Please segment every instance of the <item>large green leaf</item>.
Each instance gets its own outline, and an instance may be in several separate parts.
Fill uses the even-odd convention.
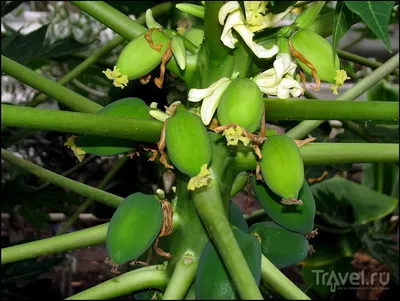
[[[351,11],[360,16],[364,23],[381,39],[382,39],[386,47],[390,53],[392,52],[390,42],[389,44],[388,30],[388,26],[391,14],[395,1],[345,1],[346,5]]]
[[[38,29],[28,34],[29,35],[14,34],[1,40],[3,41],[1,50],[2,54],[22,64],[28,65],[30,68],[32,63],[37,65],[37,61],[43,61],[43,59],[48,59],[60,57],[86,49],[89,45],[84,44],[77,41],[71,37],[59,40],[52,44],[48,45],[45,39],[48,27],[48,25],[44,25]]]
[[[283,268],[294,265],[306,258],[308,253],[309,243],[305,236],[288,230],[271,221],[272,222],[263,222],[252,225],[249,230],[249,233],[258,236],[261,244],[263,255],[270,260],[273,264],[279,268]]]
[[[310,287],[311,292],[317,294],[320,299],[325,300],[330,300],[334,299],[330,296],[336,292],[339,292],[344,289],[337,289],[337,287],[334,287],[336,281],[341,287],[347,283],[351,272],[356,272],[351,264],[351,259],[347,258],[342,259],[329,264],[317,267],[309,266],[304,266],[302,269],[302,274],[304,282]],[[339,277],[344,280],[345,283],[342,283]]]
[[[362,237],[362,242],[366,249],[369,254],[381,263],[386,264],[392,272],[391,275],[398,284],[399,278],[399,243],[393,239],[390,235],[382,233],[365,233]]]
[[[345,34],[352,25],[357,22],[358,18],[352,11],[350,11],[343,1],[338,1],[335,11],[333,25],[333,29],[332,33],[333,37],[332,42],[333,49],[336,49],[338,44],[340,40]]]
[[[336,177],[314,185],[311,188],[316,202],[317,210],[317,214],[321,216],[326,222],[334,226],[340,227],[357,226],[355,225],[365,224],[374,220],[379,219],[387,215],[393,211],[398,203],[397,199],[372,190],[367,187],[350,181],[337,176]]]

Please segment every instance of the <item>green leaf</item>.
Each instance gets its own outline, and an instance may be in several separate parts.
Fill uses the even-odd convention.
[[[319,298],[323,300],[333,300],[332,296],[331,285],[335,280],[333,277],[337,277],[342,276],[342,280],[347,275],[348,277],[350,273],[355,272],[354,268],[351,264],[351,259],[347,258],[326,265],[320,266],[316,268],[312,266],[306,266],[302,268],[302,274],[304,282],[310,286],[311,286],[311,291],[318,295]],[[336,289],[336,292],[341,292],[341,289]],[[339,286],[343,287],[341,282]]]
[[[382,218],[392,212],[398,204],[398,200],[394,198],[372,190],[367,187],[350,181],[337,176],[321,183],[314,184],[311,188],[316,202],[317,211],[315,212],[325,221],[334,226],[342,228],[351,226],[355,226],[368,223],[374,220]]]
[[[305,236],[295,232],[289,231],[273,222],[263,222],[252,225],[248,232],[259,237],[263,255],[270,260],[273,264],[279,268],[285,268],[296,264],[306,258],[308,253],[309,243]]]
[[[64,257],[56,257],[54,258],[45,258],[39,261],[35,258],[21,261],[9,264],[3,265],[1,271],[1,281],[2,285],[9,283],[12,283],[18,280],[32,280],[36,278],[42,274],[48,271],[55,266],[60,264],[64,259]]]
[[[36,64],[38,60],[61,57],[70,54],[86,49],[90,45],[82,44],[71,37],[56,41],[54,44],[47,45],[45,39],[48,27],[48,25],[44,25],[38,29],[28,34],[29,35],[14,34],[2,40],[2,54],[22,64],[30,66],[30,64]]]
[[[362,241],[367,250],[369,254],[381,263],[386,264],[392,272],[389,276],[394,276],[394,279],[398,285],[399,279],[399,245],[398,241],[395,241],[394,238],[387,234],[381,233],[365,233],[362,237]]]
[[[351,25],[353,25],[358,18],[357,17],[353,12],[348,9],[344,2],[340,1],[339,1],[336,7],[334,17],[332,35],[333,33],[332,42],[332,46],[335,51],[340,40],[345,34],[347,32]]]
[[[346,5],[351,11],[360,16],[363,21],[384,43],[389,52],[392,53],[391,46],[389,42],[388,31],[388,26],[391,14],[395,1],[345,1]]]

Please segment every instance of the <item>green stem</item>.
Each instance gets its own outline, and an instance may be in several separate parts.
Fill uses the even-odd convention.
[[[310,300],[310,298],[291,281],[262,254],[261,273],[261,279],[265,282],[281,295],[287,299],[298,300]]]
[[[220,8],[226,3],[223,1],[206,1],[205,4],[204,29],[206,48],[209,54],[209,56],[216,60],[226,57],[228,52],[228,47],[224,46],[220,39],[222,33],[223,27],[219,23],[218,19],[218,15]]]
[[[356,84],[349,90],[348,90],[341,95],[335,100],[354,100],[380,81],[394,70],[399,66],[399,53],[398,53],[390,59],[373,72],[368,76],[363,79]],[[305,120],[296,126],[285,134],[294,139],[300,139],[316,128],[323,123],[323,120]]]
[[[184,257],[177,261],[174,271],[166,289],[163,296],[163,300],[180,300],[184,299],[189,289],[195,278],[198,262],[193,259],[191,254],[185,254]]]
[[[3,126],[11,126],[43,130],[59,131],[63,132],[81,134],[130,139],[148,142],[158,142],[162,127],[162,123],[156,120],[125,118],[95,114],[71,112],[33,108],[21,107],[9,105],[1,105],[2,117],[1,121]]]
[[[237,242],[231,228],[223,206],[219,185],[214,179],[209,187],[199,188],[192,192],[192,198],[197,211],[203,223],[207,229],[224,262],[225,265],[242,299],[255,299],[264,300],[257,285]]]
[[[71,217],[64,223],[62,228],[56,233],[56,235],[60,235],[65,233],[73,224],[79,217],[79,215],[85,211],[95,200],[89,198],[84,201],[86,202],[81,204]],[[129,159],[128,155],[123,157],[118,159],[118,160],[106,174],[96,187],[98,189],[103,189],[107,184],[124,165],[127,161]]]
[[[40,75],[34,71],[2,55],[1,56],[2,71],[28,85],[51,97],[73,110],[89,113],[94,113],[101,109],[102,106],[59,84],[47,78]]]
[[[352,131],[354,133],[361,138],[372,143],[377,143],[381,142],[381,140],[371,136],[370,135],[366,130],[362,128],[357,124],[351,121],[345,120],[343,121],[341,121],[345,127]]]
[[[105,242],[108,225],[109,223],[108,223],[78,231],[62,235],[17,245],[1,249],[2,256],[1,257],[1,265],[5,264],[52,254],[64,252],[80,248],[101,244]]]
[[[349,52],[345,51],[341,49],[336,49],[338,56],[343,59],[362,65],[369,67],[373,69],[376,69],[382,66],[382,63],[377,62]],[[397,76],[399,76],[399,69],[395,68],[391,73]]]
[[[285,100],[281,99],[265,99],[266,109],[266,120],[306,120],[311,119],[330,120],[334,119],[347,120],[372,120],[399,121],[399,108],[398,103],[394,102],[378,101],[359,101],[355,102],[343,100],[311,100],[289,99]]]
[[[147,289],[164,289],[167,284],[167,278],[164,265],[156,265],[154,266],[144,267],[128,272],[97,285],[79,293],[65,299],[66,300],[104,300],[113,299],[134,292]]]
[[[79,76],[90,67],[98,61],[104,56],[109,53],[118,46],[122,44],[125,40],[121,37],[117,36],[107,44],[95,52],[81,63],[57,81],[58,84],[64,86],[71,81]],[[35,107],[40,104],[44,102],[48,99],[48,96],[44,94],[40,94],[30,102],[24,105],[30,107]]]
[[[65,172],[60,175],[66,177],[79,170],[83,167],[87,165],[89,163],[95,160],[98,157],[95,155],[91,155],[91,156],[87,158],[83,161],[74,166]],[[35,188],[35,192],[37,192],[46,188],[52,184],[53,183],[47,182]]]
[[[103,1],[69,1],[73,4],[103,24],[117,33],[125,39],[129,41],[133,39],[137,36],[147,31],[147,28],[135,21],[131,19],[127,16]]]
[[[300,151],[305,165],[329,165],[355,163],[393,162],[397,162],[399,159],[399,154],[398,150],[399,144],[379,143],[310,143],[301,147]],[[249,170],[253,170],[256,168],[257,158],[250,147],[247,152],[238,152],[236,158],[237,171]]]
[[[118,207],[123,200],[123,198],[117,196],[112,194],[95,188],[73,180],[69,179],[58,174],[50,171],[30,162],[23,159],[1,148],[1,158],[5,161],[27,171],[32,174],[36,176],[44,179],[58,186],[66,188],[74,192],[82,195],[88,197],[92,198],[98,201],[113,207]]]

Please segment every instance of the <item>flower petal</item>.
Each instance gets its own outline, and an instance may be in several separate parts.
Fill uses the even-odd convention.
[[[227,88],[231,82],[230,80],[225,82],[224,82],[215,89],[214,93],[204,99],[201,108],[201,118],[203,122],[203,124],[208,125],[211,121],[214,114],[218,106],[220,98],[223,93]]]
[[[218,86],[227,81],[230,81],[229,78],[223,77],[225,78],[222,78],[216,82],[215,82],[207,88],[203,89],[193,89],[195,88],[190,89],[188,96],[188,100],[192,102],[199,102],[205,98],[206,97],[210,96],[215,90]]]
[[[224,22],[228,14],[229,14],[236,10],[240,9],[240,6],[238,1],[229,1],[220,8],[218,16],[219,22],[222,25],[224,25]]]
[[[281,53],[277,55],[275,60],[273,64],[276,74],[276,84],[278,84],[287,72],[290,66],[291,60],[290,56],[286,53]]]
[[[260,88],[261,90],[261,87],[266,88],[270,88],[275,86],[276,84],[276,72],[274,68],[271,68],[259,74],[252,79]]]
[[[295,97],[299,97],[303,91],[303,90],[299,82],[292,78],[283,78],[277,87],[277,97],[281,99],[285,99],[289,98],[289,94],[290,94]]]
[[[224,26],[223,31],[220,38],[224,45],[232,49],[234,48],[234,45],[237,41],[237,39],[233,37],[232,32],[232,28],[237,25],[243,25],[244,23],[243,17],[240,11],[241,10],[237,10],[232,13],[230,13]]]
[[[243,25],[235,25],[234,28],[241,36],[247,45],[253,52],[258,58],[268,58],[272,57],[278,53],[279,49],[277,45],[273,45],[271,49],[267,49],[262,46],[257,44],[252,40],[254,35],[247,26]]]

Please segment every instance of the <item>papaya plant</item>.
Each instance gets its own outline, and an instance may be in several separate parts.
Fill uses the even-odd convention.
[[[71,300],[86,299],[110,299],[133,293],[140,299],[144,291],[150,291],[153,298],[172,299],[264,299],[266,294],[287,299],[310,299],[315,296],[326,298],[326,291],[314,285],[311,267],[331,267],[349,259],[362,245],[372,257],[386,264],[396,279],[396,269],[392,261],[377,251],[394,231],[388,220],[398,205],[398,188],[392,178],[384,181],[384,167],[398,176],[398,134],[392,139],[377,134],[377,129],[398,129],[399,111],[397,100],[387,101],[375,89],[385,89],[386,95],[398,95],[391,82],[398,75],[399,53],[381,64],[337,48],[339,40],[356,23],[365,24],[389,48],[387,27],[394,9],[395,1],[380,1],[379,11],[368,2],[338,1],[334,7],[324,1],[200,1],[188,3],[163,3],[149,8],[135,21],[114,7],[102,1],[69,1],[75,6],[119,35],[87,58],[56,83],[1,53],[2,72],[43,93],[24,106],[2,104],[2,132],[12,127],[23,128],[26,136],[38,130],[68,133],[64,146],[72,151],[79,163],[88,155],[102,157],[129,156],[133,161],[142,155],[161,171],[175,174],[171,189],[159,186],[151,193],[136,192],[124,197],[79,182],[27,161],[7,150],[16,140],[3,143],[1,159],[48,182],[116,209],[108,223],[70,233],[8,247],[2,249],[2,265],[105,243],[108,254],[106,262],[118,276],[67,298]],[[114,64],[98,73],[120,97],[104,106],[65,86],[117,47],[121,46]],[[148,102],[131,92],[130,87],[146,85],[166,90],[170,75],[182,81],[187,89],[185,96],[163,107],[161,101]],[[370,163],[362,186],[339,176],[333,166],[356,163]],[[256,214],[245,216],[232,200],[242,190],[254,195],[263,209],[254,222]],[[280,269],[298,265],[305,283],[315,286],[311,293],[291,281]],[[64,110],[36,109],[48,96],[64,106]],[[353,79],[355,71],[346,66],[346,61],[371,68],[370,73]],[[331,139],[329,120],[341,120],[345,131]],[[319,92],[325,86],[336,96],[334,100],[318,99],[311,91]],[[285,129],[284,133],[275,132],[269,125],[275,125]],[[365,93],[369,94],[367,101],[353,101]],[[133,262],[136,268],[126,272],[123,267]],[[348,130],[360,140],[346,137]],[[369,196],[360,200],[357,191]],[[308,88],[306,82],[316,82]]]

